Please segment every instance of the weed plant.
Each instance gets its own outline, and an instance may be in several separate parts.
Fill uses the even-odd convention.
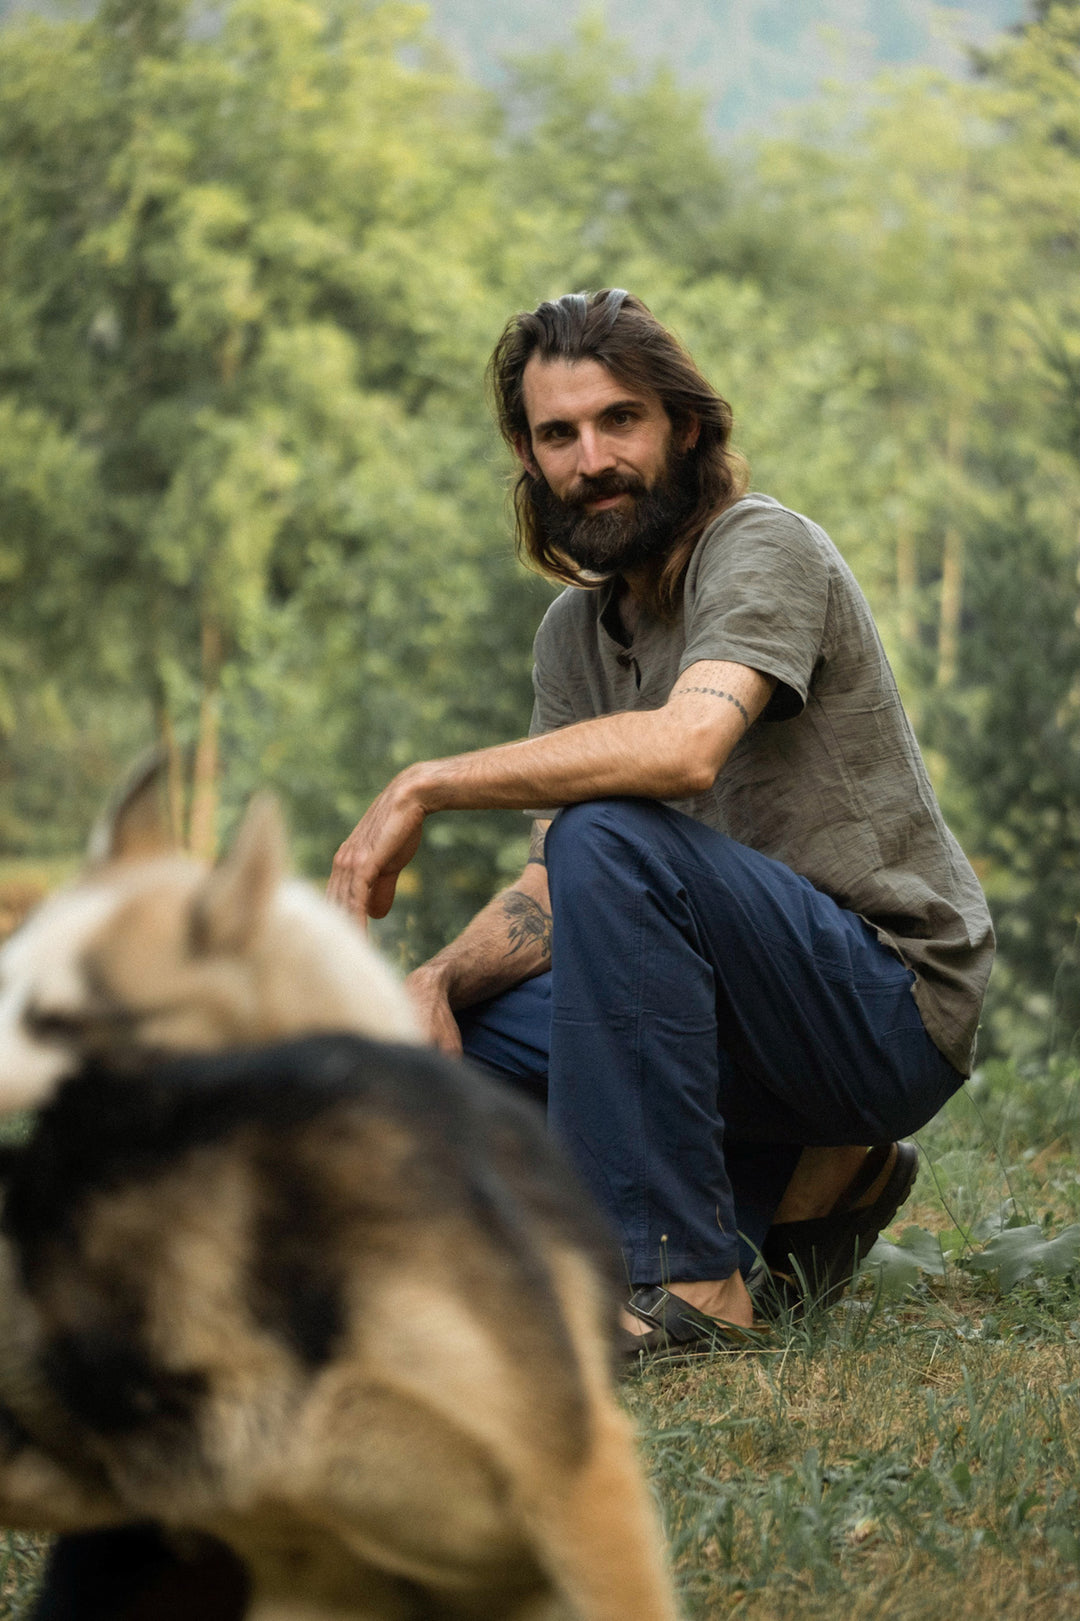
[[[916,1192],[888,1237],[914,1264],[901,1287],[885,1266],[867,1268],[853,1293],[830,1311],[776,1327],[765,1350],[648,1369],[624,1387],[663,1514],[687,1617],[832,1621],[840,1608],[855,1621],[946,1621],[1071,1618],[1080,1613],[1080,1272],[1042,1266],[1039,1247],[1080,1222],[1080,1067],[1061,1059],[1038,1070],[988,1065],[920,1136],[922,1160]],[[26,1617],[42,1560],[39,1541],[12,1533],[0,1550],[0,1617]],[[975,1269],[999,1235],[1038,1229],[1028,1274],[1003,1291],[1000,1268]]]

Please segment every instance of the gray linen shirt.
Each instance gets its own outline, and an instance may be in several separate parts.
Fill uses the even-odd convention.
[[[785,864],[867,921],[915,974],[914,995],[927,1031],[944,1056],[963,1074],[970,1073],[977,1023],[995,946],[989,913],[977,879],[943,819],[867,604],[843,558],[821,528],[767,496],[752,494],[733,505],[706,529],[687,567],[681,616],[669,623],[642,614],[629,645],[625,642],[612,587],[567,589],[555,600],[539,627],[535,642],[532,736],[602,714],[661,707],[680,673],[699,660],[734,661],[776,678],[778,685],[761,719],[738,743],[709,792],[673,804],[675,808]]]

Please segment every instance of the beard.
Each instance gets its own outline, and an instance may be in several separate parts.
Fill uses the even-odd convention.
[[[666,553],[697,503],[698,489],[688,457],[670,450],[663,470],[650,490],[638,474],[611,473],[579,479],[565,500],[556,496],[542,475],[529,480],[528,493],[541,537],[580,568],[597,575],[610,575],[642,567]],[[590,515],[585,509],[586,503],[626,493],[633,498],[628,510],[611,509]]]

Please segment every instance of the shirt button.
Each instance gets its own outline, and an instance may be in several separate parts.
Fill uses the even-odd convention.
[[[629,669],[634,662],[631,656],[626,653],[621,653],[616,656],[616,661],[619,666],[625,669]]]

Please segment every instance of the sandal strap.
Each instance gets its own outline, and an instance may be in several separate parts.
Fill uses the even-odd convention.
[[[669,1339],[676,1343],[685,1343],[700,1339],[704,1333],[719,1333],[719,1323],[658,1285],[639,1287],[632,1295],[628,1303],[629,1311],[640,1320],[664,1331]]]
[[[744,1329],[705,1314],[681,1298],[657,1285],[649,1285],[636,1288],[627,1304],[628,1310],[673,1345],[712,1345],[719,1349],[750,1349],[760,1343],[761,1336],[752,1329]],[[646,1335],[646,1341],[652,1340],[654,1335]]]
[[[900,1146],[891,1142],[871,1147],[865,1155],[857,1173],[837,1201],[834,1213],[852,1209],[878,1178],[885,1169],[894,1148]]]

